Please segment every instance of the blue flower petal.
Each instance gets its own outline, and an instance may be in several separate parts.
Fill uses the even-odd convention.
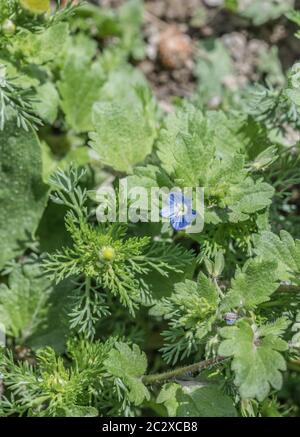
[[[164,218],[169,218],[171,215],[171,211],[170,206],[166,206],[162,208],[160,212],[160,215]]]
[[[190,223],[196,218],[197,214],[197,212],[195,210],[191,209],[189,209],[185,215],[186,220],[190,222]]]
[[[185,216],[179,216],[181,217],[175,216],[177,217],[170,217],[170,223],[175,230],[182,230],[189,226],[190,224],[190,222],[186,220]]]
[[[235,320],[232,320],[226,319],[226,324],[231,326],[231,325],[235,324]]]
[[[183,192],[171,192],[168,199],[169,205],[163,207],[160,212],[161,216],[165,218],[169,218],[170,223],[175,230],[182,230],[189,226],[195,218],[197,214],[195,210],[192,209],[192,199],[184,197]],[[185,207],[186,212],[183,214],[179,212],[181,207]]]
[[[169,201],[170,205],[173,204],[178,204],[184,203],[184,197],[182,192],[180,192],[174,191],[169,194]]]

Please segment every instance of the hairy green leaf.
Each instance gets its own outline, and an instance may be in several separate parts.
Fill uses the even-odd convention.
[[[174,114],[170,114],[166,119],[165,124],[160,133],[158,140],[158,155],[162,163],[162,166],[166,171],[181,187],[188,187],[203,186],[205,179],[206,171],[214,156],[215,150],[213,144],[213,133],[208,127],[207,121],[200,110],[196,110],[193,106],[186,106],[185,110],[181,110]]]
[[[52,82],[47,82],[37,88],[37,92],[36,101],[34,107],[38,115],[46,122],[52,124],[56,120],[58,112],[59,100],[59,96],[55,86]]]
[[[277,268],[278,278],[283,281],[298,278],[300,273],[300,240],[294,240],[290,234],[286,230],[281,230],[279,236],[269,231],[265,231],[258,235],[256,235],[254,240],[256,253],[265,259],[276,262],[278,267]]]
[[[0,268],[11,258],[21,253],[37,227],[42,214],[46,205],[48,188],[43,182],[42,175],[41,148],[36,134],[31,130],[27,132],[23,129],[16,127],[15,123],[12,119],[0,133],[0,154],[1,158],[0,177],[0,201],[1,205],[0,226]]]
[[[237,326],[221,328],[220,333],[224,339],[219,348],[219,354],[226,357],[233,356],[231,368],[235,373],[235,384],[238,386],[240,394],[243,399],[257,398],[261,402],[269,393],[271,387],[277,390],[281,389],[282,381],[282,376],[280,371],[286,370],[286,364],[284,359],[280,353],[286,350],[288,346],[287,343],[278,337],[276,328],[273,334],[271,330],[264,336],[260,336],[259,330],[242,319]]]
[[[149,392],[142,382],[141,379],[145,372],[147,367],[147,362],[146,355],[141,351],[137,345],[133,345],[132,348],[125,343],[118,342],[115,346],[115,349],[110,350],[108,358],[105,360],[104,364],[109,372],[114,376],[122,379],[128,388],[129,392],[129,398],[134,404],[138,405],[142,403],[144,399],[149,399]]]
[[[66,116],[66,119],[71,128],[76,132],[86,132],[92,129],[92,108],[94,103],[100,98],[101,92],[101,88],[104,82],[104,76],[97,63],[92,64],[88,62],[82,62],[81,58],[73,56],[69,58],[61,73],[61,79],[58,85],[58,88],[61,95],[61,106]]]
[[[103,164],[121,172],[132,173],[134,165],[143,162],[147,155],[151,153],[155,136],[155,131],[153,127],[153,121],[147,117],[147,113],[144,107],[137,100],[136,105],[132,106],[129,102],[122,101],[120,102],[107,102],[95,103],[93,111],[93,123],[95,132],[90,133],[91,145],[98,154],[100,159]]]
[[[235,417],[237,414],[232,401],[230,397],[224,394],[216,384],[210,383],[205,384],[195,381],[182,381],[180,385],[176,383],[167,383],[162,388],[157,399],[157,403],[163,403],[167,409],[169,418],[170,417]]]
[[[23,30],[18,37],[14,50],[21,51],[24,57],[26,57],[28,61],[34,64],[44,64],[56,60],[63,50],[68,38],[69,30],[68,24],[63,22],[54,25],[38,33],[32,33],[32,32]]]
[[[237,308],[253,309],[259,304],[269,300],[272,293],[278,288],[279,284],[277,281],[276,269],[277,265],[275,261],[262,260],[255,258],[249,260],[244,266],[242,270],[238,269],[232,282],[231,287],[221,304],[223,309],[226,310]]]

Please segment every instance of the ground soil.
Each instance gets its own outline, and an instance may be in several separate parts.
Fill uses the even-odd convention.
[[[216,37],[221,39],[229,51],[235,66],[235,79],[239,86],[246,82],[256,80],[256,66],[258,56],[261,50],[276,45],[283,68],[287,70],[300,56],[300,43],[294,36],[295,29],[294,25],[284,18],[270,22],[258,27],[254,27],[247,21],[219,7],[224,0],[145,0],[145,16],[143,30],[143,35],[146,42],[146,59],[141,62],[139,66],[148,79],[161,105],[168,109],[170,102],[174,96],[185,97],[191,96],[195,88],[194,65],[200,55],[198,49],[199,40]],[[111,7],[119,7],[125,0],[98,0],[101,5]]]

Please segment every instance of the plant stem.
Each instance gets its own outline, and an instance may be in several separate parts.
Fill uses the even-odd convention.
[[[278,289],[277,288],[277,292],[282,293],[290,292],[294,292],[295,293],[300,292],[300,286],[296,285],[280,285]]]
[[[224,294],[219,286],[218,282],[216,277],[213,277],[213,281],[216,288],[221,298],[224,298],[225,296]]]
[[[228,359],[227,357],[217,357],[216,359],[212,359],[206,360],[186,366],[158,374],[147,375],[142,378],[143,383],[146,385],[161,383],[170,379],[179,377],[184,375],[188,373],[195,373]]]
[[[292,360],[288,361],[287,366],[288,364],[288,369],[293,371],[300,372],[300,360]]]

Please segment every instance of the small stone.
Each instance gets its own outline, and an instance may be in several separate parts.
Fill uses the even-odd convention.
[[[176,26],[170,26],[167,30],[162,33],[160,38],[159,45],[159,56],[163,66],[169,69],[177,69],[185,66],[191,58],[193,53],[193,47],[192,42],[189,36],[180,31]]]

